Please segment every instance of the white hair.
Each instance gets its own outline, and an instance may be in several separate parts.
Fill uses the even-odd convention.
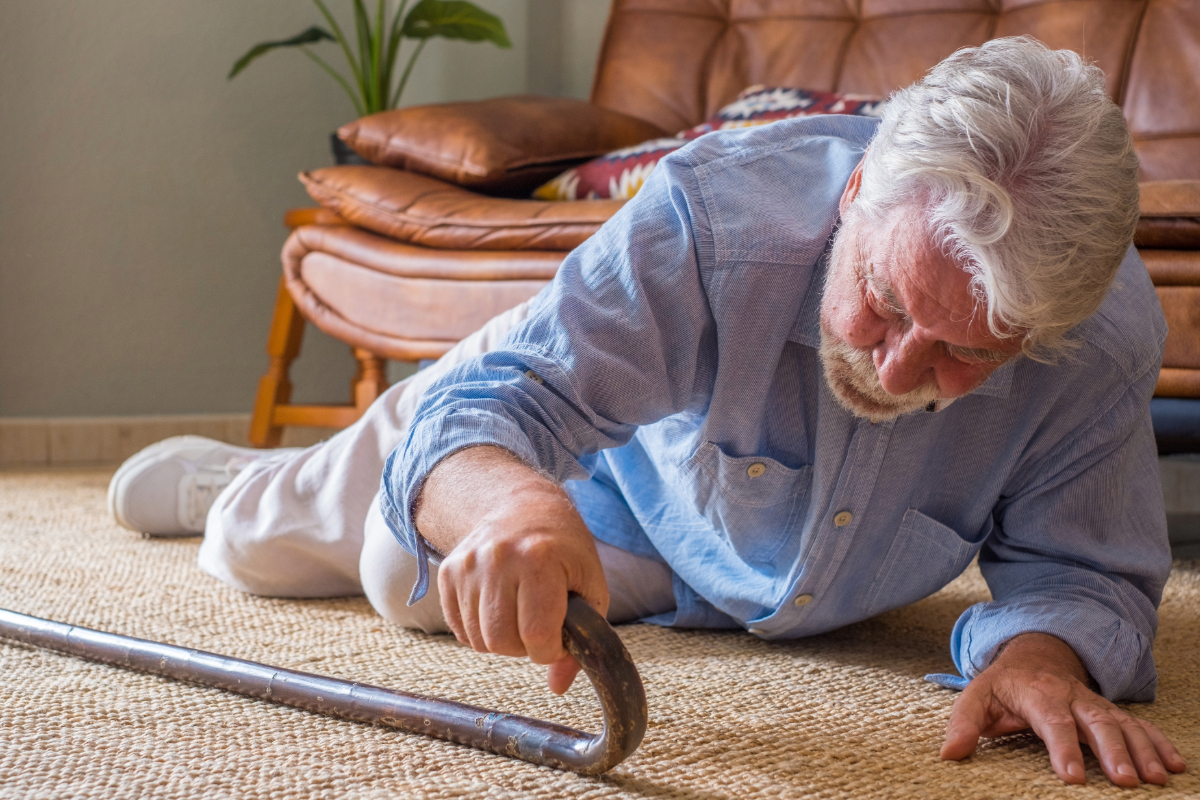
[[[989,329],[996,336],[1021,336],[1023,351],[1036,358],[1047,358],[1071,345],[1064,335],[1098,308],[1132,239],[1138,216],[1137,156],[1121,111],[1106,95],[1103,73],[1070,50],[1053,51],[1029,36],[991,40],[980,47],[961,49],[933,68],[923,80],[892,95],[865,158],[861,188],[855,203],[873,222],[897,207],[917,204],[941,249],[972,275],[972,290],[986,307]]]

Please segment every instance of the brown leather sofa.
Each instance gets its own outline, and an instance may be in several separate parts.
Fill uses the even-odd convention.
[[[915,80],[956,49],[1006,35],[1031,34],[1052,47],[1076,49],[1104,69],[1112,97],[1125,110],[1141,160],[1143,218],[1135,238],[1159,291],[1170,329],[1158,395],[1200,399],[1200,0],[614,0],[603,42],[590,102],[526,97],[405,109],[367,118],[342,128],[341,137],[376,166],[341,166],[305,172],[300,178],[322,209],[292,215],[293,232],[283,251],[284,275],[269,345],[273,365],[261,383],[251,438],[260,447],[275,444],[283,424],[349,424],[383,387],[381,359],[434,359],[489,317],[533,294],[551,278],[566,252],[584,240],[620,207],[620,201],[547,202],[522,198],[540,182],[588,157],[697,124],[753,83],[883,96]],[[287,365],[298,349],[304,319],[354,347],[360,362],[353,406],[309,408],[288,405]]]

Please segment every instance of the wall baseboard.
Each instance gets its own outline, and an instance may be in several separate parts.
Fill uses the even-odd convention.
[[[0,467],[25,467],[117,464],[150,444],[172,436],[199,435],[240,446],[248,446],[249,414],[210,414],[127,417],[0,418]],[[327,438],[337,431],[321,428],[285,428],[282,446],[307,446]]]

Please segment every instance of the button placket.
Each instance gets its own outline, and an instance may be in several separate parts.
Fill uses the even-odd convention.
[[[854,536],[854,514],[848,508],[856,508],[861,514],[873,493],[889,444],[894,421],[887,421],[872,425],[858,425],[847,450],[847,457],[843,463],[836,487],[828,502],[831,508],[840,509],[833,519],[834,525],[829,527],[827,522],[816,527],[814,546],[807,555],[801,573],[816,579],[803,581],[809,584],[803,593],[793,600],[793,614],[806,613],[812,599],[826,591],[847,555]],[[850,516],[844,525],[838,526],[836,518],[842,514]],[[799,602],[801,597],[809,597],[804,603]],[[800,590],[798,584],[792,591]]]

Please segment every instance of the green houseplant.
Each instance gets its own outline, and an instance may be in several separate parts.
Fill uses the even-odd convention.
[[[402,0],[395,13],[389,15],[386,0],[377,0],[374,16],[369,12],[364,0],[352,0],[356,38],[352,43],[322,0],[313,0],[329,27],[315,25],[288,39],[260,43],[254,46],[233,65],[228,77],[232,79],[258,58],[273,50],[281,48],[297,48],[332,76],[348,94],[359,117],[397,107],[414,66],[424,47],[432,37],[472,41],[490,41],[502,48],[511,48],[502,20],[465,0],[421,0],[409,9],[409,0]],[[308,47],[323,41],[331,41],[339,45],[350,67],[350,77],[346,77]],[[395,69],[403,39],[415,40],[405,67],[396,81]]]

